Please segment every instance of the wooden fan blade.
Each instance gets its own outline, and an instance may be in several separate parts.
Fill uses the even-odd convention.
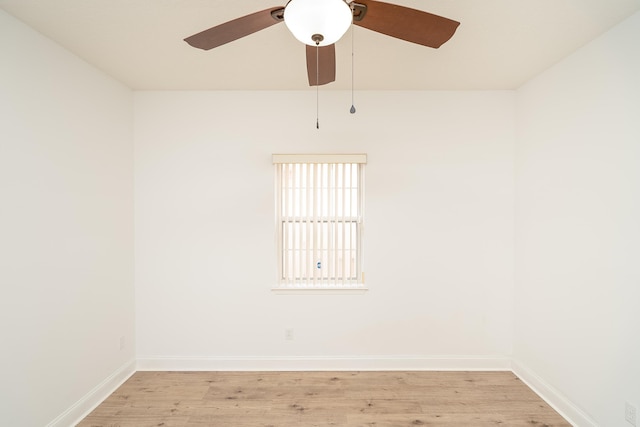
[[[422,11],[401,6],[372,0],[356,0],[361,4],[366,6],[366,13],[361,20],[354,20],[354,24],[389,36],[433,48],[438,48],[452,37],[460,23],[443,17]]]
[[[205,50],[209,50],[251,34],[283,21],[282,15],[284,10],[282,7],[275,7],[250,14],[208,29],[184,39],[191,46]]]
[[[308,78],[310,86],[323,85],[335,81],[336,69],[335,46],[336,45],[332,44],[327,46],[318,47],[306,45],[306,54]],[[315,67],[319,61],[319,68]]]

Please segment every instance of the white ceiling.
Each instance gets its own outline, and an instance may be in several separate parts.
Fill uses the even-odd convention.
[[[134,89],[141,90],[256,90],[308,89],[304,46],[295,40],[284,24],[279,24],[239,40],[209,51],[192,48],[183,41],[185,37],[232,19],[274,6],[284,6],[285,0],[0,0],[0,7],[85,60]],[[640,0],[388,0],[386,1],[444,16],[462,22],[456,34],[439,49],[432,49],[391,38],[359,27],[355,27],[355,89],[404,90],[481,90],[514,89],[640,9]],[[336,46],[337,80],[322,89],[349,89],[351,85],[351,37],[349,32]]]

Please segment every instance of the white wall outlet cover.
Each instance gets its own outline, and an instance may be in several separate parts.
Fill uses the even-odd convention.
[[[625,420],[631,424],[631,425],[636,426],[636,416],[637,412],[635,406],[627,402],[625,402]]]
[[[294,338],[294,330],[289,328],[290,329],[285,329],[285,339],[288,340],[293,340]]]

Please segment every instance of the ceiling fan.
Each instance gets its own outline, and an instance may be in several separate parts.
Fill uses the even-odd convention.
[[[209,50],[267,28],[283,21],[295,37],[306,45],[306,55],[308,78],[310,86],[322,85],[335,81],[335,44],[352,24],[396,38],[429,47],[438,48],[452,37],[460,23],[440,16],[402,6],[371,0],[359,0],[348,3],[344,0],[291,0],[283,7],[274,7],[247,15],[208,29],[184,39],[191,46],[205,50]]]

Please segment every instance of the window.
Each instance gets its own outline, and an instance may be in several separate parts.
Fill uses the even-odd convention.
[[[366,161],[366,154],[347,155],[273,155],[276,172],[276,212],[279,289],[363,289],[362,249],[364,194],[364,168]]]

